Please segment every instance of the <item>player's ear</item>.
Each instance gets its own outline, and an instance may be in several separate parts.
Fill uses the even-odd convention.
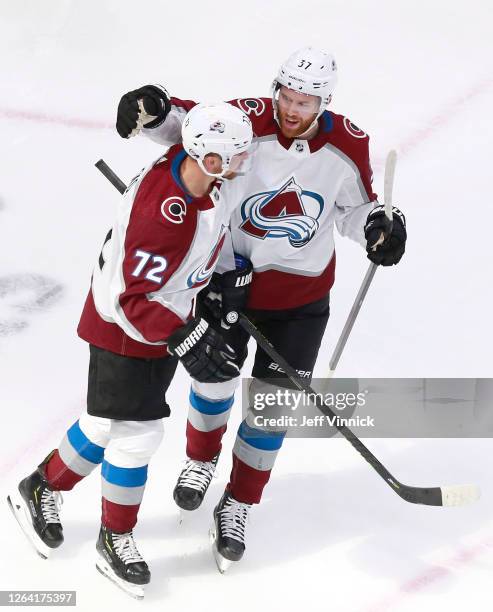
[[[212,173],[217,174],[221,173],[222,169],[222,160],[220,156],[216,154],[213,153],[206,155],[203,161],[205,167],[207,171]]]

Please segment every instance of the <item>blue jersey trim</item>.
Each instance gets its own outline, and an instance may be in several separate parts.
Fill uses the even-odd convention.
[[[180,189],[184,192],[185,196],[186,203],[189,204],[193,198],[189,195],[187,190],[180,177],[179,170],[181,164],[188,154],[183,150],[178,153],[174,158],[171,164],[171,171],[172,177],[175,182]]]
[[[128,468],[118,467],[111,464],[104,460],[102,464],[101,474],[106,481],[112,484],[124,487],[137,487],[142,486],[146,483],[148,467],[147,465],[135,468]]]
[[[328,111],[324,111],[322,115],[321,114],[322,129],[324,132],[328,132],[332,131],[333,127],[333,119],[331,113]]]
[[[246,443],[255,448],[260,450],[275,451],[281,448],[286,432],[267,432],[248,426],[243,420],[238,431],[238,436]]]
[[[232,406],[234,402],[234,396],[231,397],[224,400],[212,401],[199,396],[191,388],[189,398],[191,406],[201,413],[209,415],[216,415],[221,414],[229,410]]]
[[[67,432],[67,436],[70,443],[76,452],[83,458],[91,463],[98,464],[103,461],[104,452],[104,448],[91,442],[82,431],[79,425],[79,421],[76,421],[69,429]]]

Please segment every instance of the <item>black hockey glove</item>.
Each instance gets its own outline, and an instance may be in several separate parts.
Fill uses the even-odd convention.
[[[365,236],[367,243],[366,247],[368,259],[377,265],[390,266],[398,263],[404,254],[407,237],[405,216],[397,207],[393,207],[393,221],[391,222],[385,214],[385,209],[383,204],[374,208],[369,214],[364,228]],[[383,232],[384,236],[384,240],[380,245],[378,242]]]
[[[129,138],[134,130],[140,127],[138,123],[141,112],[139,105],[139,100],[142,100],[144,112],[156,118],[144,124],[146,128],[153,128],[158,126],[163,123],[171,108],[170,100],[167,92],[163,87],[155,85],[147,85],[136,90],[129,92],[122,97],[118,106],[116,126],[119,135],[123,138]]]
[[[232,325],[237,323],[239,319],[239,314],[246,306],[253,275],[253,266],[249,260],[239,255],[235,254],[236,269],[220,274],[214,273],[210,283],[206,289],[206,295],[203,300],[204,305],[208,308],[217,320],[223,319],[227,325]]]
[[[186,325],[175,332],[168,339],[168,350],[178,357],[192,378],[200,382],[221,382],[229,380],[239,375],[240,371],[238,367],[234,362],[236,355],[235,351],[227,344],[219,333],[210,327],[205,319],[197,317],[189,321]]]
[[[215,320],[220,321],[222,318],[222,307],[221,286],[220,282],[221,274],[214,272],[208,284],[198,295],[197,301],[204,305],[212,315]]]

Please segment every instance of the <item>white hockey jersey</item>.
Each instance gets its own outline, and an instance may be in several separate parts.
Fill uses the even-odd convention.
[[[248,307],[256,309],[284,309],[296,307],[322,298],[330,289],[334,281],[335,263],[334,224],[341,234],[365,245],[363,227],[369,212],[378,202],[371,185],[372,177],[368,149],[369,137],[343,116],[327,111],[319,118],[319,131],[312,140],[288,139],[283,136],[273,115],[272,100],[267,98],[249,98],[230,101],[250,116],[258,146],[251,171],[245,175],[223,183],[222,191],[231,207],[231,234],[234,251],[253,261],[254,273]],[[162,144],[171,144],[180,141],[181,124],[185,115],[196,103],[172,98],[172,109],[165,122],[156,128],[143,130],[146,136]]]
[[[171,148],[164,158],[142,171],[131,183],[122,200],[115,223],[108,234],[93,273],[91,287],[78,328],[79,335],[92,344],[119,354],[138,357],[154,357],[167,355],[166,338],[190,318],[195,296],[208,282],[215,268],[229,223],[229,211],[223,200],[220,183],[216,182],[208,195],[201,198],[192,198],[186,191],[179,177],[179,167],[187,153],[178,145]]]

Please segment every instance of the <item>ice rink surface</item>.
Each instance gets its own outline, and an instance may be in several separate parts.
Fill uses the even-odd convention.
[[[162,150],[145,140],[122,141],[112,128],[120,95],[147,83],[161,82],[176,96],[207,101],[267,95],[278,65],[292,50],[310,43],[332,51],[338,60],[340,81],[331,107],[370,133],[376,192],[381,193],[383,160],[389,147],[399,151],[394,200],[407,216],[409,237],[407,253],[398,268],[379,270],[339,366],[339,376],[492,377],[491,172],[493,61],[491,34],[493,7],[489,0],[449,1],[306,1],[183,3],[148,1],[3,0],[0,4],[1,124],[0,238],[0,390],[2,422],[0,453],[1,498],[46,455],[84,408],[88,350],[75,331],[95,261],[119,200],[117,192],[92,166],[102,156],[126,182]],[[230,422],[219,474],[202,507],[180,527],[171,494],[183,457],[189,380],[181,368],[171,388],[172,417],[165,422],[166,437],[152,465],[135,538],[154,575],[143,602],[135,602],[98,574],[94,566],[100,507],[99,477],[95,474],[66,496],[62,512],[66,543],[48,562],[35,557],[3,502],[0,506],[1,532],[0,589],[76,589],[79,609],[195,611],[324,610],[333,612],[488,611],[492,608],[493,539],[492,440],[369,440],[368,445],[400,480],[416,486],[477,482],[484,493],[479,503],[465,508],[431,508],[408,505],[392,493],[344,440],[286,440],[261,504],[252,511],[244,560],[222,577],[213,564],[207,534],[214,506],[228,478],[232,440],[240,419],[239,408]],[[332,314],[315,373],[321,377],[368,264],[359,246],[338,238],[337,281],[332,293]]]

